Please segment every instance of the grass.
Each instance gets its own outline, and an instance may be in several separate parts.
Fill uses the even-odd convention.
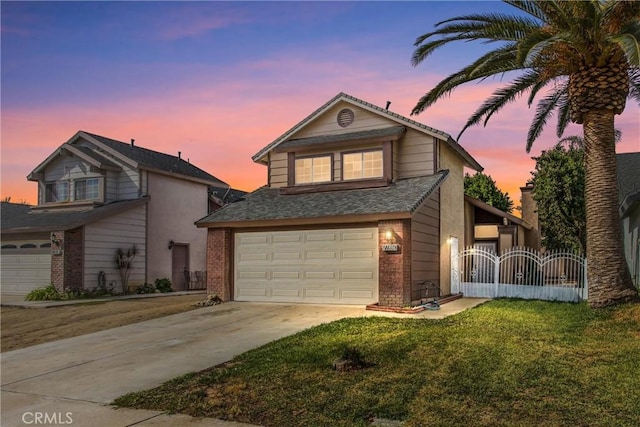
[[[593,311],[585,304],[575,304],[512,300],[496,300],[461,314],[439,321],[414,319],[376,318],[347,319],[318,326],[243,354],[226,364],[177,378],[151,390],[126,395],[113,402],[119,406],[153,409],[272,426],[349,426],[368,425],[373,417],[405,421],[403,426],[640,426],[640,304]],[[365,369],[349,372],[336,372],[331,365],[347,347],[357,349],[370,365]]]

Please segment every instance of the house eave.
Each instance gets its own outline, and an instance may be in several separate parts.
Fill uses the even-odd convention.
[[[237,221],[228,221],[196,222],[195,225],[199,228],[209,228],[213,229],[222,228],[253,228],[272,227],[295,226],[306,226],[335,224],[339,223],[344,224],[371,223],[383,220],[406,219],[413,215],[409,212],[389,212],[389,213],[354,215],[345,215],[318,217],[277,219]]]
[[[139,169],[154,173],[179,179],[197,183],[209,186],[227,186],[229,185],[221,181],[211,180],[207,180],[178,173],[168,171],[151,167],[145,166],[140,165]]]
[[[485,203],[480,200],[473,198],[465,194],[464,199],[472,205],[484,210],[494,215],[498,216],[502,218],[506,218],[514,224],[522,226],[528,230],[534,229],[531,225],[524,220]]]

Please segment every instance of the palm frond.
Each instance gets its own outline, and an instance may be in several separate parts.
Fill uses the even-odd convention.
[[[416,46],[411,61],[413,66],[418,65],[438,48],[455,41],[470,41],[483,40],[487,42],[496,41],[515,41],[520,39],[530,32],[539,29],[539,24],[532,20],[524,18],[505,15],[470,15],[464,17],[460,17],[438,23],[437,26],[444,25],[435,31],[424,34],[416,39],[414,46]],[[438,40],[427,41],[435,36],[446,36]]]
[[[470,127],[479,123],[484,117],[484,125],[485,127],[492,115],[498,112],[507,104],[516,100],[524,92],[531,88],[531,87],[540,83],[541,76],[534,70],[530,70],[522,76],[518,77],[508,86],[496,90],[491,97],[484,101],[482,105],[477,109],[467,121],[457,137],[457,139]]]
[[[568,96],[568,91],[566,87],[565,87],[564,91],[558,101],[557,107],[558,113],[557,112],[556,137],[561,137],[564,133],[567,127],[570,122],[570,106]]]
[[[640,105],[640,68],[634,68],[629,71],[630,86],[629,91],[629,98],[636,100]]]
[[[630,66],[635,67],[640,66],[640,22],[633,22],[624,27],[620,34],[609,37],[608,40],[617,45],[623,51]]]
[[[530,15],[535,17],[545,23],[548,23],[546,14],[542,11],[535,1],[524,0],[504,0],[505,3],[517,8],[526,13]]]
[[[411,115],[419,114],[438,100],[448,95],[457,87],[465,83],[485,78],[497,74],[517,70],[513,62],[514,51],[512,46],[507,46],[487,53],[473,63],[459,71],[447,77],[440,82],[431,90],[422,96],[412,111]]]
[[[558,107],[558,104],[563,92],[557,88],[549,94],[539,102],[536,108],[536,112],[533,120],[528,132],[526,144],[526,152],[529,153],[534,142],[543,130],[549,118],[553,115],[553,111]]]

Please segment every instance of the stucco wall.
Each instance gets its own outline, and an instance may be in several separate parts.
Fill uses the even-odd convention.
[[[450,294],[450,252],[448,240],[451,237],[457,237],[460,243],[464,241],[464,185],[463,162],[446,144],[441,142],[438,147],[439,159],[439,169],[448,169],[449,173],[447,178],[440,187],[440,222],[441,226],[440,241],[440,252],[442,255],[440,258],[440,284],[442,295]]]
[[[172,254],[168,246],[170,240],[179,243],[189,244],[189,271],[206,271],[206,263],[207,230],[196,228],[194,222],[207,215],[208,206],[207,197],[207,185],[200,184],[150,172],[148,176],[148,193],[150,197],[148,205],[147,252],[148,260],[147,279],[150,283],[159,278],[172,278]]]

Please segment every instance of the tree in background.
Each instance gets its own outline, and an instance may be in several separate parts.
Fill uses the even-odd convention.
[[[538,157],[532,158],[537,162],[530,181],[534,184],[533,197],[537,204],[537,211],[543,246],[547,249],[572,249],[581,253],[586,253],[586,220],[584,190],[585,183],[584,150],[573,145],[567,148],[559,144],[552,149],[545,151]]]
[[[593,0],[589,1],[511,0],[505,2],[517,9],[518,14],[492,13],[474,13],[449,19],[436,24],[436,30],[422,35],[416,41],[411,64],[418,65],[439,48],[456,41],[482,41],[495,47],[458,71],[445,78],[421,97],[411,113],[418,114],[465,83],[517,73],[511,82],[495,91],[468,119],[461,133],[469,127],[481,123],[486,125],[489,119],[506,105],[524,96],[530,106],[541,95],[527,138],[527,152],[555,112],[557,116],[556,136],[561,137],[570,121],[583,125],[585,146],[585,185],[589,302],[591,307],[602,307],[623,302],[640,301],[638,290],[633,286],[622,245],[618,205],[614,118],[624,111],[627,97],[640,102],[640,1]]]
[[[505,212],[512,213],[513,209],[513,203],[508,194],[499,190],[494,180],[488,175],[479,172],[473,175],[465,174],[464,181],[464,191],[466,195],[480,200]]]

